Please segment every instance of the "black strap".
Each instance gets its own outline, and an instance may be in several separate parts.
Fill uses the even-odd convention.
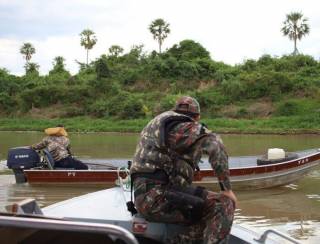
[[[133,199],[133,178],[131,174],[130,176],[131,184],[130,182],[131,187],[131,191],[130,202],[129,200],[126,204],[127,206],[127,210],[132,214],[132,216],[138,213],[137,212],[137,211],[134,204]],[[129,171],[132,165],[132,161],[128,161],[128,167]]]
[[[164,184],[167,184],[169,179],[168,175],[167,174],[164,170],[157,169],[155,172],[151,173],[135,173],[131,175],[131,179],[132,183],[136,178],[144,178],[161,182]]]
[[[129,200],[126,204],[127,206],[127,210],[132,214],[132,216],[138,213],[137,212],[137,211],[134,204],[133,199],[133,180],[131,177],[131,195],[130,199],[131,197],[130,202]]]

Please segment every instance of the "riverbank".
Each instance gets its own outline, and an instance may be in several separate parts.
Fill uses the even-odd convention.
[[[219,118],[212,119],[204,118],[202,121],[213,131],[221,133],[243,133],[266,134],[290,134],[315,133],[320,134],[320,116],[317,112],[317,114],[302,116],[276,117],[265,119],[241,119]],[[114,119],[99,119],[87,117],[73,117],[75,118],[52,119],[17,118],[0,118],[0,131],[42,131],[46,128],[55,126],[58,124],[64,124],[68,131],[73,132],[140,132],[144,126],[148,123],[149,119],[118,120]]]

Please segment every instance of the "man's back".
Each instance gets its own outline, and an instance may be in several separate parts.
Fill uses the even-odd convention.
[[[52,135],[44,138],[41,142],[37,144],[32,146],[32,148],[36,150],[40,150],[46,147],[51,154],[54,160],[55,161],[59,161],[69,156],[70,155],[69,151],[69,147],[70,141],[66,136],[56,136]]]
[[[170,243],[186,243],[192,241],[198,241],[208,243],[223,243],[227,242],[229,231],[232,224],[236,198],[228,195],[233,196],[229,179],[228,157],[220,137],[211,132],[199,122],[200,116],[200,108],[198,102],[192,97],[183,97],[176,101],[175,109],[159,115],[149,122],[142,132],[131,169],[131,174],[133,182],[136,208],[139,213],[148,220],[169,223],[189,224],[189,228],[186,233],[177,235]],[[193,174],[203,154],[207,154],[210,163],[218,178],[221,189],[221,193],[212,192],[192,185]]]

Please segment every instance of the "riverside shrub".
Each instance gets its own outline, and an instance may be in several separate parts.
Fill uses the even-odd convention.
[[[297,115],[299,112],[299,104],[294,101],[287,101],[285,102],[280,104],[276,111],[276,115],[281,116],[288,116]]]

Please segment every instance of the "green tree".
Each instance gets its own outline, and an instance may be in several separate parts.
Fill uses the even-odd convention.
[[[37,63],[29,62],[24,66],[25,70],[25,76],[23,76],[21,80],[22,82],[22,84],[23,90],[28,89],[32,89],[42,84],[43,80],[42,77],[39,76],[39,67],[40,67]]]
[[[84,29],[80,34],[81,38],[80,44],[87,50],[86,64],[88,65],[88,60],[89,50],[92,49],[95,44],[96,44],[97,40],[96,36],[93,34],[95,34],[92,30],[88,29]]]
[[[55,57],[52,63],[53,64],[53,68],[49,71],[49,75],[45,77],[45,82],[49,84],[53,84],[64,83],[68,82],[71,76],[69,72],[69,71],[66,70],[64,62],[65,60],[62,56],[59,56]]]
[[[103,54],[95,63],[95,70],[97,75],[97,79],[100,80],[103,78],[107,78],[110,77],[110,71],[107,63],[107,59]]]
[[[26,61],[26,64],[28,64],[32,56],[36,51],[34,47],[31,43],[24,43],[20,49],[20,54],[21,52],[22,56],[23,54]]]
[[[39,70],[40,66],[36,63],[29,62],[24,66],[26,73],[26,75],[32,75],[39,76]]]
[[[0,93],[2,92],[6,93],[11,96],[12,96],[15,94],[20,92],[21,88],[19,81],[20,81],[20,77],[19,77],[12,75],[9,74],[9,71],[3,68],[0,68]]]
[[[122,56],[122,63],[127,65],[132,66],[140,65],[141,63],[140,61],[144,59],[145,58],[145,54],[143,51],[144,46],[142,44],[140,45],[133,45],[128,53]]]
[[[160,18],[155,20],[150,24],[149,29],[152,34],[154,39],[158,41],[159,49],[159,53],[161,53],[161,47],[164,41],[167,37],[170,32],[169,25],[169,23],[166,23],[162,18],[161,20]]]
[[[284,36],[288,36],[290,40],[294,40],[294,49],[293,53],[294,55],[298,54],[297,44],[297,40],[301,40],[303,36],[307,35],[310,31],[310,27],[307,23],[308,18],[303,18],[302,14],[298,12],[293,12],[291,13],[286,15],[286,19],[283,23],[284,26],[283,26],[281,30]]]
[[[200,44],[192,40],[182,40],[178,45],[176,44],[171,48],[167,52],[176,58],[176,59],[181,60],[185,60],[189,61],[195,59],[201,58],[210,59],[210,55],[208,51]]]
[[[117,58],[122,52],[123,54],[124,49],[118,45],[112,45],[109,49],[110,56]]]
[[[56,73],[64,73],[69,72],[65,69],[65,65],[64,63],[65,59],[61,56],[56,56],[58,57],[55,57],[52,64],[53,64],[53,68],[50,72],[49,70],[49,74]]]

